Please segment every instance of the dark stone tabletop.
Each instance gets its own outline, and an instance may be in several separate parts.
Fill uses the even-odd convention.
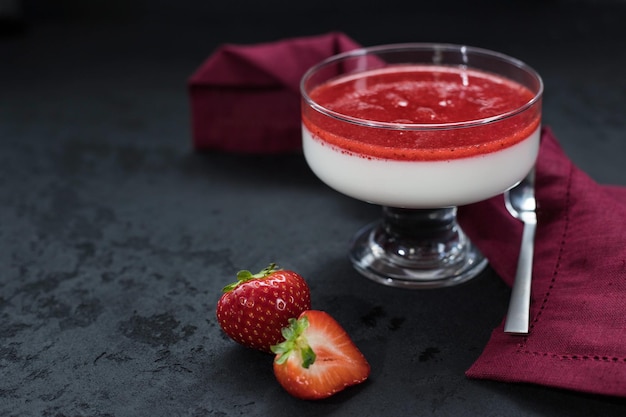
[[[193,1],[24,1],[23,17],[0,34],[0,416],[328,416],[624,416],[625,401],[536,386],[469,380],[463,376],[505,314],[510,290],[490,269],[464,286],[434,291],[410,291],[383,287],[361,277],[352,269],[346,255],[348,241],[358,228],[379,216],[379,209],[331,191],[310,172],[301,155],[243,155],[192,151],[186,79],[222,43],[253,43],[340,30],[364,45],[414,41],[463,43],[502,51],[526,61],[540,72],[545,80],[544,123],[550,125],[570,157],[598,182],[626,185],[626,76],[626,3],[622,1],[589,1],[431,2],[295,2]],[[301,273],[311,285],[314,308],[327,310],[341,322],[371,362],[370,381],[319,403],[302,402],[289,396],[277,384],[271,371],[271,356],[242,348],[222,335],[213,313],[222,288],[239,269],[260,269],[272,261]]]

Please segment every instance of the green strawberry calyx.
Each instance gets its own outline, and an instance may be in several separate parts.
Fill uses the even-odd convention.
[[[277,355],[276,363],[280,365],[286,362],[291,354],[295,352],[300,352],[302,359],[302,367],[307,368],[315,362],[316,358],[315,353],[309,344],[304,334],[305,330],[309,327],[309,321],[305,315],[298,319],[290,318],[288,326],[284,327],[281,332],[285,340],[279,344],[271,346],[271,351]]]
[[[275,263],[270,263],[266,268],[255,274],[254,274],[248,270],[242,270],[237,273],[237,281],[226,286],[221,290],[225,293],[231,291],[240,285],[248,281],[255,279],[261,279],[269,276],[280,269],[278,267]]]

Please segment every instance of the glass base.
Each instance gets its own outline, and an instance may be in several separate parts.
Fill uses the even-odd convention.
[[[487,260],[465,235],[456,221],[456,207],[437,209],[404,209],[383,207],[383,220],[367,226],[360,230],[353,239],[350,258],[356,270],[366,277],[382,284],[397,287],[420,289],[449,287],[463,283],[478,275],[488,264]]]

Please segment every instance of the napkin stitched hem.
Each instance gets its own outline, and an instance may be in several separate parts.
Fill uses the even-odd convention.
[[[559,245],[558,253],[552,276],[548,290],[545,294],[540,306],[530,325],[530,331],[540,319],[543,312],[549,306],[549,302],[552,291],[559,277],[562,264],[562,258],[567,241],[570,224],[571,200],[571,192],[573,172],[573,165],[570,165],[568,172],[566,189],[565,194],[565,204],[563,220],[563,227]],[[528,338],[524,336],[524,342],[520,348],[524,348],[527,344]]]

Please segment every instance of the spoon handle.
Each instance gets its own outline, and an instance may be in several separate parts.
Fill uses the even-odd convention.
[[[524,223],[520,254],[518,262],[515,280],[513,285],[509,307],[504,328],[504,333],[519,334],[528,334],[529,330],[529,323],[531,288],[532,269],[534,252],[534,238],[536,227],[536,221],[531,220]]]

